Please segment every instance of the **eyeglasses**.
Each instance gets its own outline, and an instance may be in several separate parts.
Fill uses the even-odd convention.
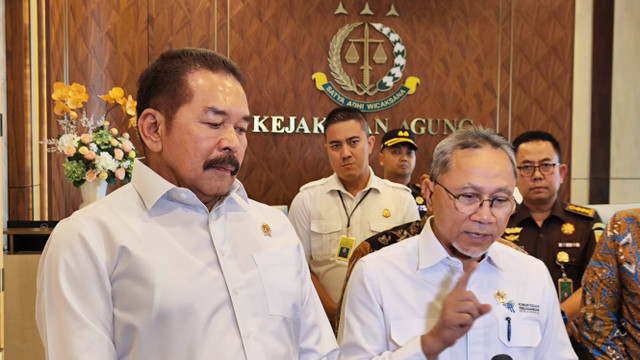
[[[489,202],[490,208],[495,217],[509,216],[515,209],[517,203],[513,197],[503,196],[499,196],[485,200],[479,193],[464,193],[457,195],[454,194],[448,189],[436,181],[434,181],[435,185],[442,187],[446,192],[454,198],[454,205],[459,212],[469,215],[478,211],[484,202]]]
[[[544,163],[537,166],[529,165],[525,165],[517,167],[520,173],[520,175],[528,177],[533,175],[536,169],[539,169],[540,173],[546,175],[551,174],[554,170],[555,166],[561,165],[558,163]]]

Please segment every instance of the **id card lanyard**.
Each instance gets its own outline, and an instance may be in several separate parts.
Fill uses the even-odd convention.
[[[344,210],[347,217],[347,237],[351,236],[350,235],[350,220],[353,214],[358,207],[363,201],[369,193],[371,191],[371,187],[356,204],[350,213],[347,211],[345,203],[343,199],[343,197],[340,191],[338,191],[338,194],[341,200],[342,205]]]

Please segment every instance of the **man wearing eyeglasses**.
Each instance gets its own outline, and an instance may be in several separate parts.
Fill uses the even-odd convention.
[[[421,358],[445,360],[450,359],[491,359],[498,355],[506,355],[514,359],[577,359],[563,325],[553,283],[545,266],[541,261],[498,242],[515,207],[513,192],[516,182],[516,165],[513,150],[508,141],[492,130],[469,126],[456,131],[437,145],[434,151],[429,176],[421,179],[428,207],[432,212],[420,234],[363,257],[356,263],[345,293],[343,312],[339,328],[340,359],[398,359]]]
[[[517,206],[515,213],[511,216],[503,237],[522,247],[530,254],[542,260],[547,266],[556,286],[563,311],[563,317],[567,324],[567,330],[572,337],[578,333],[571,321],[579,314],[581,290],[580,285],[582,276],[594,251],[597,240],[604,228],[596,210],[563,202],[558,197],[558,191],[568,170],[567,165],[561,163],[561,154],[559,142],[549,133],[542,131],[528,131],[517,137],[513,142],[516,153],[516,160],[518,167],[518,175],[517,186],[523,198],[523,203]],[[580,354],[579,345],[574,344],[575,349]],[[573,293],[577,293],[574,297],[567,300]]]

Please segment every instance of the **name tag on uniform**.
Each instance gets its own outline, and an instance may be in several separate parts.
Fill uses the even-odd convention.
[[[349,261],[352,254],[353,249],[355,245],[355,237],[350,237],[343,235],[340,240],[340,243],[337,251],[335,257],[338,260],[345,261]]]
[[[580,246],[580,242],[559,242],[558,245],[559,248],[579,248]]]

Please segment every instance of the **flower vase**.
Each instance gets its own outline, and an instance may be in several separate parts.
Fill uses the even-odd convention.
[[[87,181],[82,185],[80,187],[81,192],[83,201],[80,205],[80,209],[106,196],[107,186],[107,181],[97,179],[92,182]]]

